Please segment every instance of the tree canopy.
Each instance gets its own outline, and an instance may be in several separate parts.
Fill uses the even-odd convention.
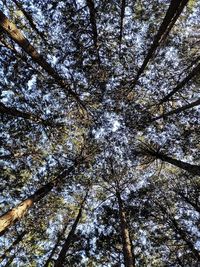
[[[200,132],[200,1],[192,0],[122,0],[118,1],[92,0],[45,0],[0,0],[0,106],[1,124],[0,243],[0,266],[60,267],[64,266],[103,267],[197,267],[200,263],[200,233],[199,229],[200,215]]]

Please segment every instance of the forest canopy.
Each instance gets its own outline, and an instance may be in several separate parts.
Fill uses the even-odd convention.
[[[0,224],[0,266],[93,267],[198,267],[200,263],[200,89],[200,1],[196,0],[65,0],[0,0],[0,93],[1,137]]]

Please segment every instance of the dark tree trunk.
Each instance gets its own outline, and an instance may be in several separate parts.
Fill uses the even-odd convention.
[[[163,161],[169,163],[182,169],[185,170],[190,173],[194,175],[200,175],[200,167],[199,165],[195,165],[185,162],[176,159],[166,155],[160,152],[154,150],[148,149],[146,149],[142,151],[135,151],[136,154],[141,155],[148,155],[154,157]]]
[[[64,243],[57,259],[55,263],[54,267],[63,267],[65,266],[64,263],[66,255],[70,247],[71,243],[73,240],[77,226],[81,218],[82,214],[83,207],[87,197],[87,193],[86,196],[82,202],[80,207],[76,218],[68,235]]]
[[[121,48],[121,44],[123,35],[123,24],[125,12],[126,0],[122,0],[121,4],[121,8],[120,21],[120,30],[119,41],[119,45]]]
[[[57,240],[47,260],[45,264],[44,263],[44,267],[48,267],[50,262],[51,262],[52,258],[55,253],[55,252],[59,245],[61,241],[62,240],[68,225],[66,223],[65,226],[62,231],[62,232],[58,234]]]
[[[119,190],[117,193],[116,191],[117,202],[118,200],[119,214],[120,224],[122,241],[123,245],[123,251],[124,261],[125,267],[134,267],[135,265],[135,261],[134,257],[132,253],[132,246],[130,238],[129,230],[127,225],[126,216],[123,206],[123,204]]]
[[[24,9],[22,3],[20,3],[20,2],[16,0],[12,0],[15,4],[22,12],[28,21],[31,27],[40,37],[45,43],[47,46],[47,41],[46,41],[43,33],[39,31],[34,21],[33,20],[32,16]]]
[[[1,216],[0,217],[0,236],[5,233],[8,228],[17,222],[26,214],[30,207],[32,207],[34,203],[38,202],[50,192],[54,186],[56,186],[61,180],[63,178],[70,174],[74,169],[74,166],[73,166],[66,170],[59,175],[53,182],[50,182],[46,184],[39,189],[32,195],[27,198],[18,205]]]
[[[93,0],[86,0],[87,5],[89,10],[90,19],[90,23],[92,28],[93,37],[93,41],[97,56],[98,63],[100,66],[100,59],[98,45],[98,35],[97,31],[96,16],[96,12]]]
[[[161,100],[160,99],[159,105],[163,104],[163,103],[168,101],[174,94],[180,90],[193,78],[198,74],[199,74],[200,70],[200,62],[196,67],[195,66],[191,72],[190,72],[188,76],[187,76],[179,83],[178,83],[176,87]]]
[[[30,120],[36,123],[41,124],[45,126],[57,127],[62,126],[62,124],[54,123],[48,120],[45,120],[31,113],[23,112],[17,109],[12,107],[8,107],[4,105],[4,104],[0,102],[0,113],[3,114],[9,115],[15,117],[19,117],[23,118],[27,120]]]
[[[36,50],[29,42],[24,36],[14,23],[13,23],[6,17],[2,11],[0,11],[0,27],[3,31],[7,33],[10,38],[15,42],[27,53],[28,53],[35,63],[39,64],[50,76],[54,78],[57,84],[66,91],[72,96],[73,96],[80,105],[84,108],[85,108],[82,103],[82,102],[77,94],[71,90],[70,86],[51,66],[43,57],[43,56],[39,54]]]
[[[22,232],[12,244],[9,248],[7,248],[2,256],[0,256],[0,262],[2,262],[7,256],[8,258],[8,255],[16,246],[17,245],[21,242],[26,233],[26,231],[25,231],[23,232]]]
[[[153,44],[151,46],[147,54],[135,78],[131,84],[131,88],[133,88],[136,84],[140,76],[144,71],[150,60],[153,56],[156,50],[160,44],[167,36],[181,13],[183,9],[186,5],[188,1],[189,0],[171,0],[169,7],[157,33],[154,38]]]
[[[158,116],[150,120],[150,122],[152,122],[158,120],[162,118],[166,118],[172,115],[181,113],[182,112],[189,109],[200,105],[200,99],[197,100],[191,103],[176,109],[168,112],[168,113]]]

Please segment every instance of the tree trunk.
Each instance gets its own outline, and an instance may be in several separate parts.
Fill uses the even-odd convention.
[[[196,165],[194,165],[175,159],[161,153],[155,153],[154,155],[155,157],[171,164],[185,170],[194,175],[200,175],[200,166]]]
[[[18,205],[1,216],[0,217],[0,236],[5,233],[7,229],[18,221],[26,214],[30,207],[32,207],[34,203],[39,201],[49,193],[52,189],[55,186],[60,182],[62,178],[68,175],[74,170],[74,166],[73,166],[66,170],[59,175],[53,182],[50,182],[43,186],[39,189],[32,195],[23,201]]]
[[[131,243],[129,231],[127,225],[126,219],[126,215],[123,206],[123,204],[119,190],[116,194],[117,199],[119,208],[119,214],[121,233],[123,247],[123,251],[124,261],[125,267],[134,267],[135,265],[135,261],[134,257],[132,253],[132,245]]]
[[[186,196],[183,192],[176,190],[175,192],[186,202],[192,206],[196,211],[200,213],[200,207],[196,201],[196,203],[192,201],[191,200],[190,198]]]
[[[189,0],[171,0],[169,7],[163,20],[156,35],[155,36],[152,44],[139,70],[135,78],[131,84],[131,89],[136,85],[138,80],[140,76],[144,71],[150,60],[154,54],[156,50],[160,44],[167,36],[181,13],[183,9],[186,5],[188,1]]]
[[[187,76],[179,83],[178,83],[176,87],[161,100],[160,99],[159,105],[163,104],[163,103],[168,101],[173,95],[181,89],[193,78],[200,72],[200,62],[196,67],[195,66],[191,72],[190,72],[188,76]]]
[[[200,105],[200,97],[199,99],[189,104],[183,106],[174,110],[170,111],[167,113],[156,117],[150,120],[150,122],[152,122],[158,120],[162,118],[166,118],[172,115],[180,113],[186,110]]]
[[[120,27],[119,42],[119,46],[121,50],[121,45],[123,34],[123,24],[125,12],[126,0],[122,0],[121,4],[121,8],[120,21]]]
[[[25,16],[29,23],[31,27],[40,37],[45,43],[47,46],[48,44],[44,37],[44,33],[39,31],[34,21],[33,20],[32,16],[24,9],[22,3],[20,3],[20,2],[16,0],[12,0],[15,4],[22,12],[24,16]]]
[[[9,115],[15,117],[19,117],[23,118],[27,120],[30,120],[38,124],[41,124],[45,126],[57,127],[62,126],[62,124],[54,123],[49,120],[45,120],[36,115],[31,113],[23,112],[13,107],[8,107],[4,105],[4,104],[0,102],[0,113],[3,114]]]
[[[9,248],[7,248],[2,256],[0,256],[0,262],[1,262],[7,257],[8,257],[9,252],[11,252],[15,247],[17,245],[21,242],[23,238],[26,233],[26,231],[25,231],[23,232],[22,232],[12,244]]]
[[[51,262],[53,256],[61,241],[65,233],[66,229],[68,225],[66,223],[65,226],[62,231],[62,232],[58,234],[57,240],[47,260],[45,264],[44,263],[44,267],[48,267],[50,262]]]
[[[62,88],[66,90],[67,88],[67,92],[76,99],[77,103],[79,103],[85,110],[85,108],[82,103],[82,102],[77,94],[71,90],[70,86],[51,66],[43,57],[43,56],[39,54],[33,46],[29,43],[28,38],[27,40],[18,28],[17,28],[15,24],[10,21],[9,20],[1,10],[0,12],[0,28],[2,28],[4,32],[6,32],[12,40],[18,44],[26,53],[28,53],[35,63],[39,64],[50,76],[54,78],[57,84]]]
[[[156,151],[152,149],[145,149],[142,151],[135,151],[136,154],[141,155],[149,155],[156,158],[168,163],[169,163],[182,169],[185,170],[190,173],[194,175],[200,175],[200,167],[199,165],[195,165],[185,162],[176,159],[168,156],[160,152]]]
[[[71,243],[73,240],[76,229],[79,222],[81,218],[82,214],[83,207],[87,197],[87,193],[83,201],[82,202],[80,207],[76,218],[68,235],[64,243],[57,259],[55,263],[54,267],[62,267],[66,266],[64,264],[66,254],[68,251],[70,247]]]

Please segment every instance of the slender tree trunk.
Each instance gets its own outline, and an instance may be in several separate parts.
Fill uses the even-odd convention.
[[[16,256],[16,254],[13,254],[8,261],[4,266],[5,267],[10,267],[11,265],[11,264],[15,258]]]
[[[172,115],[181,113],[182,112],[189,109],[200,105],[200,97],[199,99],[189,104],[183,106],[174,110],[170,111],[167,113],[156,117],[150,120],[150,122],[152,122],[158,120],[162,118],[166,118]]]
[[[191,200],[190,198],[185,195],[185,194],[180,191],[175,191],[182,199],[193,207],[196,211],[200,213],[200,205],[199,207],[198,203],[196,203],[192,201]]]
[[[194,67],[192,71],[179,83],[178,83],[176,87],[161,100],[160,99],[159,105],[163,104],[163,103],[168,101],[174,94],[180,90],[193,78],[198,74],[199,74],[200,70],[200,63],[195,67]]]
[[[123,24],[125,12],[126,0],[122,0],[121,3],[121,7],[120,22],[120,28],[119,41],[119,45],[121,49],[121,45],[123,34]]]
[[[26,231],[25,231],[23,232],[22,232],[12,244],[9,248],[7,248],[2,256],[0,256],[0,262],[2,262],[7,256],[8,258],[8,255],[16,246],[17,245],[21,242],[26,233]]]
[[[65,266],[64,263],[66,255],[70,247],[71,243],[73,240],[76,229],[79,222],[81,218],[82,214],[83,207],[87,197],[87,193],[83,201],[82,202],[80,207],[76,218],[68,235],[64,243],[56,261],[54,267],[63,267]]]
[[[12,0],[15,4],[22,12],[28,21],[31,27],[40,37],[45,43],[46,45],[47,43],[47,42],[44,37],[44,33],[40,32],[37,27],[34,21],[33,20],[32,16],[24,9],[22,3],[19,2],[21,1],[13,0]]]
[[[121,231],[121,234],[123,246],[123,251],[124,261],[125,267],[134,267],[135,265],[135,261],[134,257],[132,253],[132,245],[131,243],[129,231],[127,225],[126,219],[126,215],[123,206],[123,204],[119,190],[116,194],[117,199],[119,208],[119,215]]]
[[[161,160],[165,162],[169,163],[182,169],[185,170],[190,173],[194,175],[200,175],[200,167],[199,165],[195,165],[185,162],[176,159],[168,156],[160,152],[156,151],[152,149],[146,149],[143,151],[135,151],[136,154],[141,155],[149,155]]]
[[[57,127],[62,126],[62,124],[54,123],[49,120],[45,120],[36,115],[31,113],[23,112],[17,109],[12,107],[8,107],[4,105],[4,104],[0,102],[0,113],[3,114],[9,115],[15,117],[19,117],[23,118],[27,120],[30,120],[36,123],[41,124],[45,126]]]
[[[5,233],[8,228],[17,222],[26,214],[30,207],[32,207],[34,203],[38,202],[50,192],[54,186],[56,186],[61,180],[63,178],[70,174],[74,169],[74,166],[73,166],[66,170],[59,175],[53,182],[50,182],[46,184],[39,189],[32,195],[27,198],[18,205],[1,216],[0,217],[0,236]]]
[[[74,97],[79,104],[85,109],[84,104],[83,106],[82,102],[77,94],[71,90],[70,86],[51,66],[43,57],[43,56],[39,54],[36,50],[29,42],[21,32],[16,26],[15,24],[10,21],[9,20],[1,10],[0,12],[0,28],[4,30],[3,31],[7,33],[10,38],[15,42],[27,53],[28,53],[35,63],[39,64],[50,76],[54,78],[57,84],[62,88],[66,90],[70,95]]]
[[[57,240],[47,260],[45,264],[44,263],[44,267],[48,267],[50,262],[51,262],[52,258],[55,253],[55,252],[59,245],[61,241],[62,240],[68,225],[69,224],[65,224],[65,226],[62,231],[62,232],[58,234]]]
[[[155,153],[154,156],[155,156],[159,159],[161,159],[161,160],[169,163],[180,168],[185,170],[194,175],[200,175],[200,166],[196,165],[194,165],[175,159],[161,153]]]
[[[89,10],[90,19],[90,23],[92,28],[93,37],[93,41],[96,52],[98,62],[99,66],[101,62],[100,63],[100,58],[98,44],[98,35],[97,30],[96,17],[96,13],[95,6],[93,0],[86,0],[87,5]]]
[[[156,35],[155,34],[154,40],[139,70],[135,78],[131,84],[131,88],[133,88],[136,84],[140,76],[144,71],[150,60],[154,54],[156,50],[160,44],[167,36],[174,25],[176,21],[180,15],[183,9],[186,5],[188,1],[189,0],[171,0],[169,7],[163,20]]]

